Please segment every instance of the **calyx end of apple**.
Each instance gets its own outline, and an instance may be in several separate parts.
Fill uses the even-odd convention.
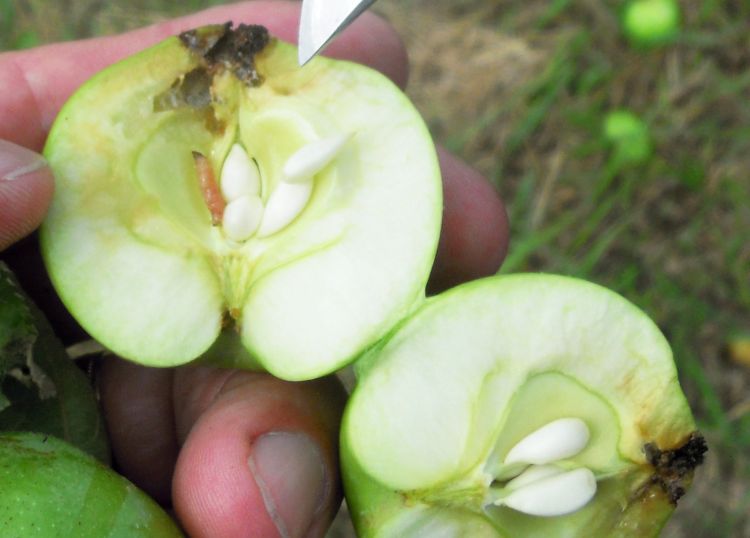
[[[648,443],[643,447],[648,463],[655,469],[650,479],[650,484],[658,485],[666,495],[672,505],[676,505],[678,501],[686,492],[693,475],[694,470],[703,463],[705,454],[708,450],[707,444],[704,437],[698,431],[691,433],[684,444],[674,449],[668,450],[659,449],[655,443]]]

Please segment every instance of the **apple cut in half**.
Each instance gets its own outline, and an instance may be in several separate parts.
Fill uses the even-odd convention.
[[[494,277],[466,284],[432,299],[356,364],[358,383],[346,408],[342,430],[342,464],[347,502],[360,537],[567,537],[656,536],[688,485],[706,449],[680,387],[668,342],[645,314],[617,294],[590,283],[560,276],[522,274]]]
[[[106,69],[87,82],[60,111],[44,151],[58,181],[53,205],[41,233],[43,255],[55,288],[76,319],[95,338],[122,357],[150,366],[175,366],[203,357],[228,366],[265,369],[282,379],[299,380],[322,376],[349,362],[422,302],[438,239],[442,209],[442,192],[435,150],[423,121],[403,93],[381,74],[354,63],[317,58],[300,69],[294,47],[270,37],[264,27],[226,24],[185,32]]]

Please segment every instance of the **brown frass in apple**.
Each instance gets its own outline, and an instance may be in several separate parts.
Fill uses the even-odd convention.
[[[687,482],[692,478],[693,472],[704,460],[704,455],[708,449],[705,439],[699,432],[693,432],[682,446],[672,450],[660,450],[655,443],[649,443],[644,446],[644,450],[647,460],[654,468],[655,472],[651,478],[650,483],[659,485],[668,497],[671,503],[676,505],[678,500],[684,495],[687,489]]]
[[[212,102],[211,90],[212,77],[203,67],[199,67],[176,79],[168,90],[158,95],[154,99],[154,112],[163,112],[185,107],[190,107],[199,110],[209,108]]]
[[[262,77],[257,71],[255,65],[255,55],[262,51],[271,40],[267,29],[259,25],[250,25],[240,24],[236,29],[232,29],[232,23],[228,22],[223,25],[216,25],[184,32],[178,36],[188,49],[202,57],[207,69],[211,71],[224,68],[231,70],[239,80],[252,87],[259,86],[262,82]]]
[[[215,25],[186,31],[179,35],[181,42],[194,54],[200,58],[201,65],[176,79],[168,90],[154,98],[154,112],[161,112],[185,107],[189,107],[199,110],[208,108],[212,105],[213,97],[211,89],[214,76],[228,68],[241,82],[250,87],[257,87],[262,83],[263,79],[256,69],[254,56],[264,49],[271,39],[267,30],[264,26],[240,24],[236,29],[232,29],[232,23],[228,22],[222,25]]]

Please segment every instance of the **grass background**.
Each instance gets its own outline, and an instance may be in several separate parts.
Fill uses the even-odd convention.
[[[671,340],[682,383],[711,448],[705,465],[698,471],[693,488],[681,503],[663,536],[750,537],[750,360],[731,349],[750,335],[750,4],[745,0],[682,0],[682,30],[671,44],[646,50],[631,47],[622,36],[618,17],[625,2],[588,0],[382,0],[375,5],[401,31],[413,62],[409,92],[438,140],[490,177],[506,201],[512,225],[512,247],[501,272],[548,271],[583,277],[613,288],[646,310]],[[19,49],[53,41],[119,32],[220,2],[163,0],[116,2],[98,0],[0,0],[0,50]],[[629,109],[648,124],[653,153],[644,163],[624,164],[602,134],[604,117],[614,109]],[[331,532],[331,536],[352,536],[344,515]]]

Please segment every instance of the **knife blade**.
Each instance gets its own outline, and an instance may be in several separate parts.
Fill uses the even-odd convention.
[[[298,60],[301,67],[319,52],[340,32],[350,24],[370,6],[376,0],[303,0],[298,37]]]

